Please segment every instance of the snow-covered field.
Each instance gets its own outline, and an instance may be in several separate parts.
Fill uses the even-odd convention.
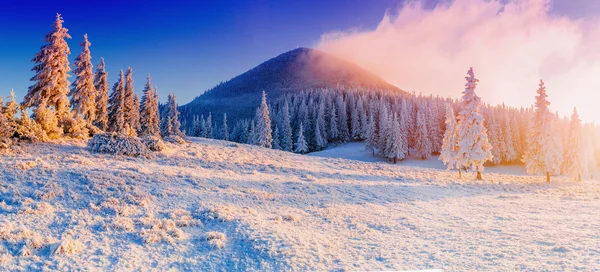
[[[170,145],[168,149],[149,159],[90,153],[83,143],[22,145],[1,158],[0,197],[0,270],[76,269],[127,270],[365,270],[442,269],[450,271],[577,270],[592,271],[600,269],[600,182],[588,180],[576,184],[568,178],[557,178],[549,185],[540,177],[502,174],[506,169],[486,168],[483,182],[476,182],[471,174],[459,181],[455,172],[440,170],[439,162],[410,160],[394,165],[383,162],[366,162],[360,148],[341,146],[325,152],[355,160],[304,156],[233,143],[192,138],[192,142],[181,146]],[[425,163],[429,168],[416,167],[416,163]]]

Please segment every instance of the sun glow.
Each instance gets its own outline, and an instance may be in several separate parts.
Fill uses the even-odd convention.
[[[376,29],[325,33],[317,48],[363,66],[404,90],[444,96],[458,97],[464,86],[463,71],[465,67],[475,66],[480,79],[479,94],[486,103],[528,107],[532,105],[539,79],[545,79],[552,111],[558,111],[561,116],[568,116],[576,105],[584,121],[600,121],[600,112],[595,105],[599,99],[600,81],[600,49],[600,25],[596,19],[573,20],[549,13],[550,1],[541,0],[503,1],[457,0],[449,4],[441,4],[433,10],[425,10],[418,1],[404,6],[395,17],[387,13]]]

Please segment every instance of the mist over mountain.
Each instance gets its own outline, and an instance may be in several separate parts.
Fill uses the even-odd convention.
[[[255,110],[259,104],[261,91],[266,91],[269,101],[272,101],[287,93],[314,88],[333,88],[341,86],[365,89],[374,89],[400,93],[402,90],[359,66],[318,50],[306,48],[299,48],[287,52],[268,60],[244,73],[218,85],[199,96],[189,103],[180,107],[183,117],[189,117],[203,114],[207,116],[211,111],[214,119],[220,120],[225,112],[230,120],[253,117]]]

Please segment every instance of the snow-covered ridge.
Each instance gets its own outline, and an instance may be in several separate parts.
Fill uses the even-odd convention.
[[[0,270],[78,269],[127,270],[141,269],[214,270],[345,270],[421,269],[440,268],[446,270],[593,270],[600,262],[600,255],[597,250],[597,231],[600,227],[597,212],[600,208],[600,183],[591,180],[575,183],[565,178],[547,184],[537,177],[487,173],[483,182],[475,182],[471,172],[459,181],[455,172],[383,163],[370,163],[353,160],[313,157],[229,142],[192,138],[190,143],[179,145],[167,144],[167,148],[149,159],[90,153],[84,142],[20,145],[0,158]]]

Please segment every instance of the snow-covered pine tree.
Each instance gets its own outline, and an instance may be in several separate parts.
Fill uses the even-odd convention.
[[[47,106],[45,100],[42,100],[37,106],[34,112],[34,116],[36,121],[41,127],[46,135],[47,138],[52,139],[56,139],[60,138],[63,134],[63,130],[59,126],[58,120],[56,114],[51,110]],[[45,138],[44,136],[41,137]]]
[[[423,160],[427,159],[431,155],[432,151],[432,145],[428,129],[427,110],[423,104],[421,103],[418,108],[417,115],[415,142],[415,147],[416,151]]]
[[[331,103],[329,129],[329,140],[334,141],[338,140],[339,134],[338,126],[336,105],[335,103]]]
[[[298,128],[297,138],[296,145],[295,143],[295,148],[294,152],[303,154],[304,153],[308,152],[308,146],[304,136],[303,128],[303,124],[301,121]]]
[[[352,137],[350,137],[354,140],[360,140],[361,138],[361,129],[360,116],[358,107],[358,103],[352,106],[351,107],[351,113],[350,117],[351,121],[351,133]]]
[[[314,132],[315,147],[317,150],[321,150],[325,148],[327,144],[327,136],[324,130],[325,130],[325,104],[323,100],[322,99],[320,100],[318,109],[314,123],[315,127]]]
[[[280,137],[280,132],[277,124],[276,123],[275,128],[273,133],[273,137],[272,148],[275,149],[281,150]]]
[[[348,126],[348,116],[347,105],[343,94],[339,94],[336,100],[336,101],[338,112],[337,117],[338,115],[338,124],[339,130],[338,128],[339,137],[340,141],[344,142],[348,142],[350,139],[350,132]]]
[[[271,120],[269,114],[269,110],[266,98],[266,94],[263,90],[261,104],[256,113],[256,140],[255,144],[259,146],[267,148],[271,148],[272,140],[272,135]]]
[[[395,165],[398,159],[403,160],[406,156],[403,150],[404,143],[405,139],[403,139],[402,131],[401,130],[399,121],[396,113],[394,113],[391,122],[388,127],[389,127],[390,132],[385,152],[386,153],[386,157],[392,159]]]
[[[108,112],[108,131],[111,132],[121,133],[125,133],[124,100],[124,91],[125,77],[123,72],[121,69],[119,79],[114,85],[109,99]]]
[[[568,132],[568,138],[567,145],[565,151],[565,161],[564,159],[566,173],[573,176],[577,181],[581,181],[581,176],[584,172],[586,165],[584,160],[586,159],[585,155],[583,134],[581,121],[579,118],[576,107],[574,108],[573,113],[570,120]]]
[[[513,133],[514,134],[519,134],[518,131],[515,133],[514,129],[512,125],[512,121],[509,116],[508,109],[503,105],[502,109],[504,110],[500,113],[502,117],[501,127],[502,129],[503,140],[504,142],[502,155],[504,161],[508,163],[513,162],[517,158],[517,154],[515,149]]]
[[[25,108],[36,107],[43,102],[46,107],[40,111],[47,113],[49,112],[55,115],[55,118],[45,118],[45,120],[51,120],[56,119],[60,125],[63,118],[68,118],[70,111],[69,100],[67,96],[69,92],[68,74],[70,70],[68,57],[71,52],[65,39],[71,38],[67,29],[63,27],[63,20],[60,14],[56,14],[56,19],[53,25],[53,30],[45,36],[45,44],[32,60],[36,64],[32,70],[37,74],[31,80],[35,82],[34,85],[30,86],[22,104]],[[48,128],[51,130],[46,132],[50,135],[56,135],[54,124],[43,124],[36,117],[36,122],[40,123],[44,128]]]
[[[203,137],[210,138],[214,138],[213,129],[212,112],[209,112],[209,114],[206,120],[206,129],[205,136]]]
[[[409,152],[409,143],[410,139],[409,130],[409,124],[410,112],[409,105],[407,99],[403,99],[401,103],[401,107],[400,111],[399,120],[400,129],[402,134],[402,138],[404,139],[403,143],[402,150],[407,157],[410,153]]]
[[[124,113],[125,125],[127,132],[131,136],[137,136],[137,132],[136,127],[139,122],[139,111],[136,112],[133,79],[133,72],[131,67],[128,67],[127,71],[125,74],[124,97],[123,95],[124,103]]]
[[[94,80],[93,65],[91,59],[91,54],[89,48],[91,44],[88,40],[87,34],[84,34],[84,39],[80,44],[83,48],[82,52],[76,57],[74,65],[76,67],[73,72],[76,76],[76,80],[72,83],[72,87],[70,92],[71,98],[70,102],[76,115],[81,115],[86,123],[92,124],[96,117],[96,103],[97,91],[94,85]]]
[[[164,137],[171,136],[182,136],[183,134],[180,129],[181,125],[179,119],[179,113],[177,104],[175,94],[171,92],[168,97],[167,106],[166,116],[165,120],[166,124],[164,126],[163,135]]]
[[[379,104],[380,108],[379,113],[379,119],[378,117],[379,125],[377,131],[378,132],[377,139],[378,139],[377,148],[380,154],[384,156],[384,152],[386,145],[387,147],[387,142],[388,138],[386,134],[388,130],[388,124],[389,116],[387,103],[384,102],[382,97]]]
[[[442,148],[441,153],[439,158],[446,165],[448,170],[452,170],[455,166],[459,172],[459,178],[462,178],[461,168],[457,167],[458,151],[458,134],[456,118],[452,107],[449,103],[446,106],[446,129],[444,135]]]
[[[487,132],[484,126],[484,118],[479,112],[481,102],[480,98],[476,95],[475,90],[478,80],[477,80],[471,67],[468,72],[467,81],[461,102],[462,109],[459,113],[458,118],[458,140],[459,154],[457,162],[457,167],[464,167],[477,170],[477,179],[481,181],[484,168],[483,164],[487,161],[492,159],[491,146],[488,140]]]
[[[256,128],[254,119],[252,119],[249,127],[248,132],[247,144],[255,145],[256,141]]]
[[[137,94],[133,94],[133,107],[131,108],[130,115],[130,121],[129,128],[130,126],[130,131],[128,134],[131,136],[137,136],[141,130],[140,115],[140,105],[141,103],[139,98]]]
[[[225,112],[223,116],[222,134],[222,139],[226,141],[229,141],[229,131],[227,123],[227,115]]]
[[[494,110],[489,109],[489,113],[487,122],[489,129],[488,128],[489,141],[492,147],[491,151],[493,156],[492,163],[496,165],[502,163],[502,140],[503,142],[500,124]]]
[[[361,126],[359,138],[364,141],[367,137],[368,123],[368,118],[364,100],[363,96],[361,96],[358,101],[357,104],[357,110],[359,115],[360,125]]]
[[[369,120],[367,128],[367,136],[365,141],[366,147],[367,150],[371,150],[373,156],[375,156],[375,150],[377,146],[377,137],[376,126],[375,117],[374,119],[375,114],[371,113],[369,117]]]
[[[105,69],[105,63],[102,57],[101,60],[97,67],[95,76],[94,81],[94,85],[97,92],[96,103],[96,108],[95,112],[96,116],[94,123],[94,125],[104,131],[108,129],[108,104],[109,96],[108,91],[109,87],[108,78],[108,74]]]
[[[14,90],[11,90],[9,100],[3,108],[2,111],[6,118],[9,122],[14,122],[15,120],[15,115],[17,114],[18,110],[18,105],[16,101]]]
[[[532,120],[527,139],[527,151],[525,152],[523,160],[525,163],[528,173],[532,174],[545,173],[547,182],[550,182],[550,175],[560,173],[560,159],[559,140],[558,135],[554,129],[555,117],[549,110],[550,101],[548,103],[544,82],[540,80],[539,88],[537,91],[538,95],[536,96],[535,111]]]
[[[197,136],[206,138],[207,136],[206,137],[207,130],[206,121],[204,117],[204,114],[202,114],[199,121],[200,121],[200,129]]]
[[[140,122],[141,127],[140,136],[153,136],[160,137],[160,119],[157,94],[152,86],[150,74],[148,73],[147,82],[144,88],[144,92],[141,103],[141,111]]]
[[[0,114],[0,149],[9,147],[11,143],[10,138],[11,137],[13,136],[14,132],[14,127],[10,124],[8,119],[6,118],[5,114]],[[4,108],[2,101],[0,99],[0,109]]]
[[[293,133],[291,125],[290,116],[290,112],[289,105],[287,97],[286,97],[283,103],[283,105],[280,111],[280,116],[279,120],[280,120],[282,126],[281,135],[281,149],[285,151],[292,151],[293,149],[292,137]]]

